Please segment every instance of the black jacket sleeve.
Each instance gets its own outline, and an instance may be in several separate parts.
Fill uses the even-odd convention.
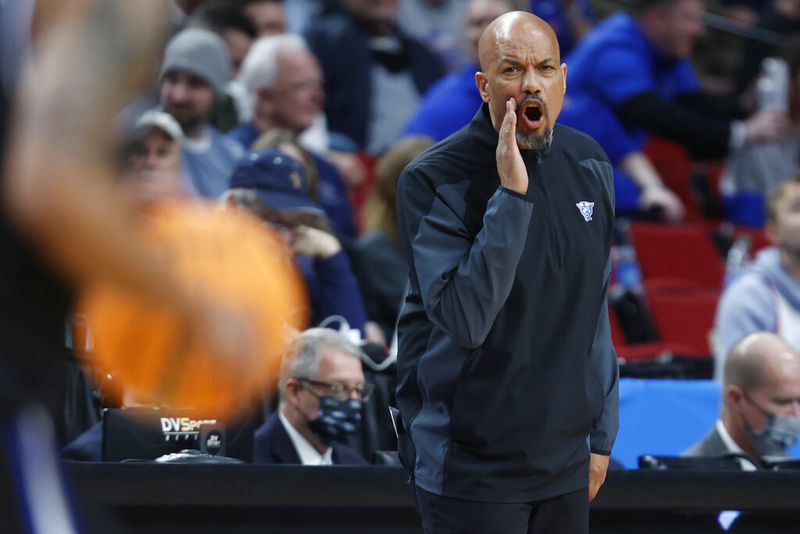
[[[410,260],[412,279],[416,279],[426,313],[432,322],[461,346],[470,349],[480,346],[488,334],[513,285],[516,269],[525,245],[528,223],[534,211],[532,202],[501,186],[489,200],[483,220],[483,228],[474,236],[466,229],[460,216],[445,199],[437,195],[433,202],[415,202],[414,196],[420,194],[420,187],[405,187],[402,180],[398,198],[401,221],[406,213],[412,218],[419,218],[419,229],[411,243]],[[423,213],[414,213],[414,207],[423,204],[430,207]]]
[[[724,157],[728,151],[731,132],[730,121],[709,117],[696,112],[684,105],[667,101],[654,92],[648,91],[635,95],[621,104],[616,110],[625,123],[640,125],[652,133],[682,144],[695,158],[702,159],[706,158],[715,159]]]
[[[610,281],[611,263],[610,258],[607,263],[603,297],[603,304],[600,311],[598,323],[592,345],[591,356],[593,366],[596,371],[605,394],[603,410],[590,435],[590,448],[593,453],[609,455],[616,438],[619,427],[619,369],[615,349],[611,341],[607,294]]]

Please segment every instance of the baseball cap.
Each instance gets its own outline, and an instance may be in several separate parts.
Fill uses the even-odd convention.
[[[137,120],[134,126],[133,137],[140,140],[152,128],[158,128],[164,132],[176,142],[182,144],[184,140],[184,135],[181,127],[175,119],[167,113],[156,109],[152,109],[143,113]]]
[[[254,189],[262,201],[272,208],[279,210],[300,209],[317,212],[324,214],[323,209],[310,198],[306,174],[302,164],[278,149],[271,148],[252,153],[240,161],[233,173],[230,180],[230,188]]]

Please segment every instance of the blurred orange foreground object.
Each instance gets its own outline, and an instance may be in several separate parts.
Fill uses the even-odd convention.
[[[228,416],[244,406],[258,393],[275,386],[282,358],[294,332],[306,328],[309,316],[308,296],[304,280],[292,260],[291,252],[282,239],[252,215],[239,211],[223,211],[216,205],[185,202],[161,205],[144,218],[143,230],[146,237],[154,242],[187,285],[220,305],[220,310],[233,310],[245,318],[246,330],[253,338],[245,345],[253,353],[224,357],[212,353],[185,316],[168,303],[152,301],[108,285],[89,287],[79,305],[87,317],[94,341],[94,349],[87,353],[90,363],[111,374],[127,396],[145,404],[195,409],[200,412]]]

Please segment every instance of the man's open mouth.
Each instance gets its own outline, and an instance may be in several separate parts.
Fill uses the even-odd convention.
[[[528,129],[533,130],[539,129],[543,125],[545,109],[543,102],[532,98],[522,102],[522,110],[521,117],[523,122]]]

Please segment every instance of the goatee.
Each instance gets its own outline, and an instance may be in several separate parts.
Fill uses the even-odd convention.
[[[521,151],[536,151],[540,156],[550,148],[553,138],[553,129],[548,125],[542,135],[535,132],[522,133],[519,129],[519,123],[516,134],[516,140],[518,147]],[[542,114],[542,119],[548,122],[549,113],[549,109],[547,105],[539,96],[532,94],[526,94],[521,98],[517,104],[517,116],[521,117],[525,103],[530,100],[535,100],[541,104]]]
[[[516,140],[520,151],[535,151],[541,155],[549,149],[553,140],[553,129],[548,126],[543,134],[538,134],[534,132],[526,133],[516,132]]]

